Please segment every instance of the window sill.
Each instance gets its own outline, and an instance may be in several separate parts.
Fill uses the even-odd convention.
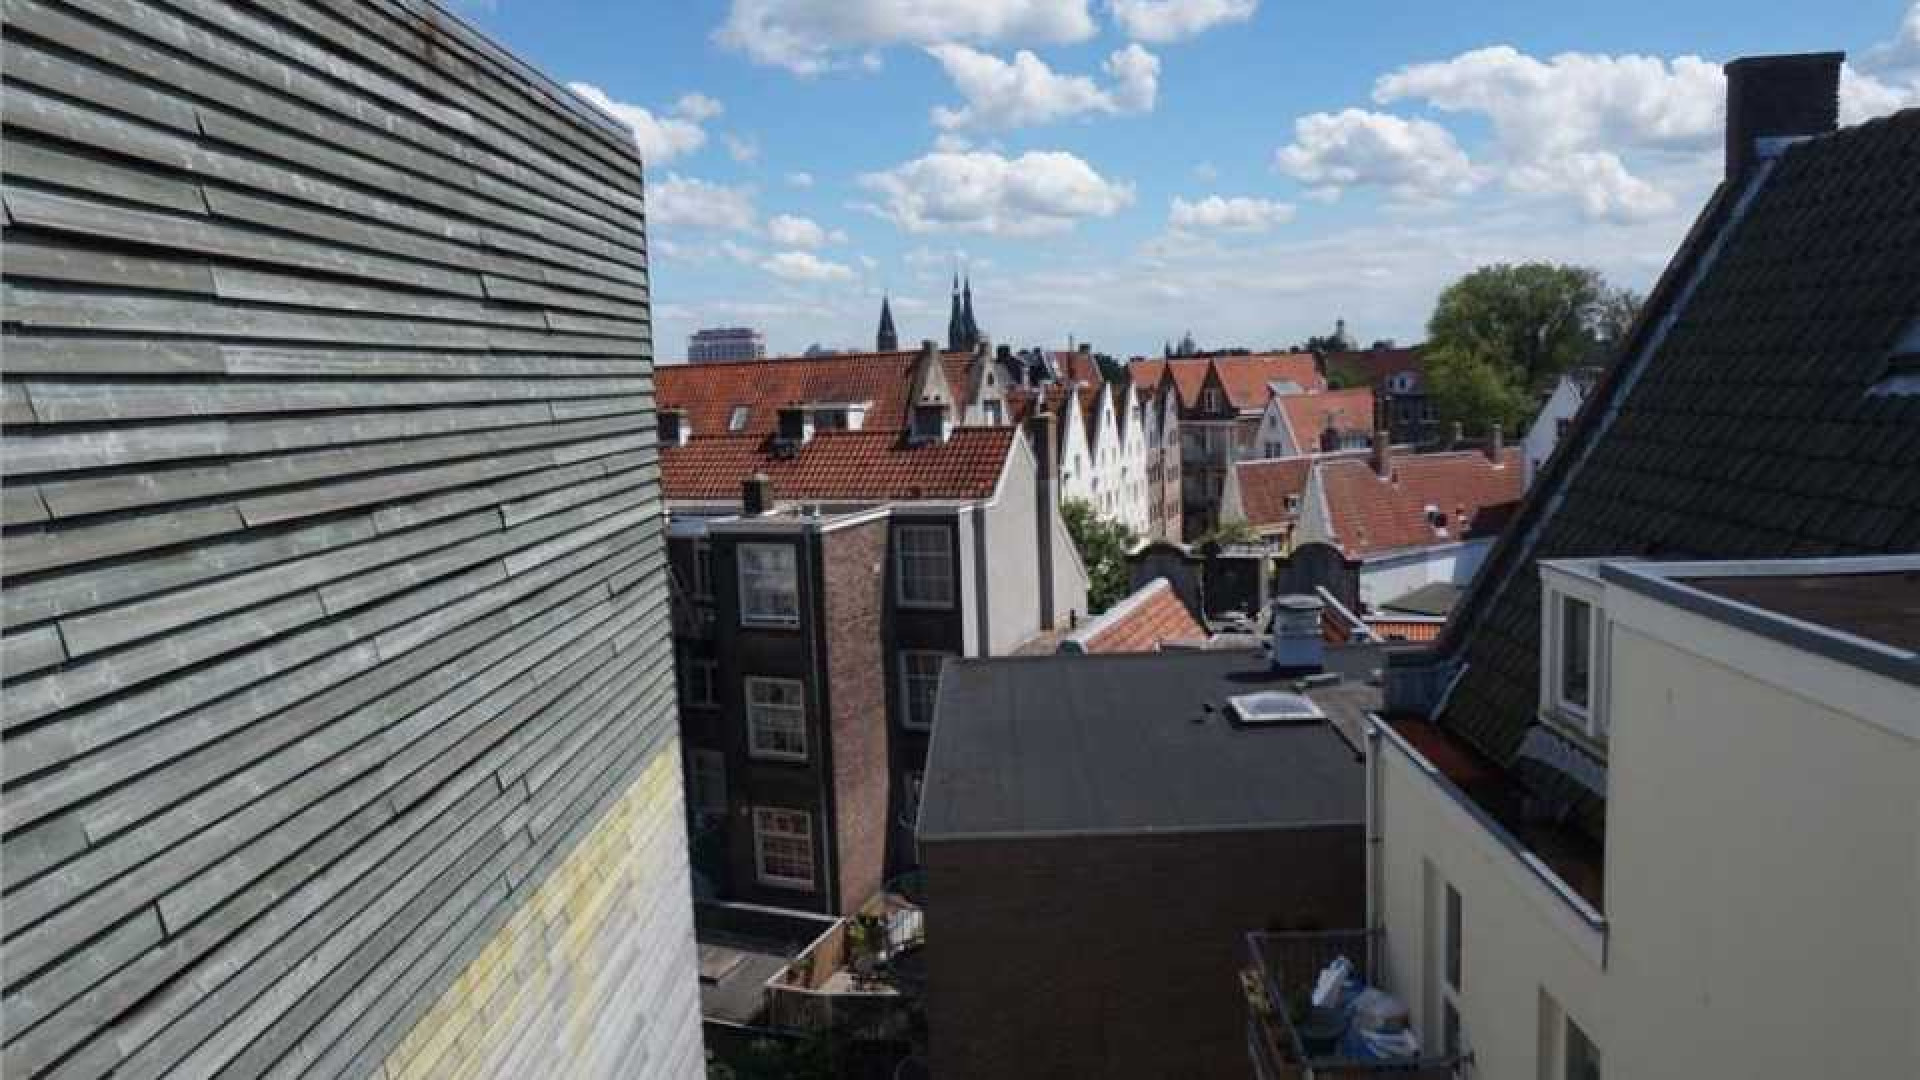
[[[1586,751],[1604,761],[1607,756],[1608,741],[1603,737],[1597,737],[1590,733],[1591,719],[1589,714],[1575,707],[1559,703],[1539,710],[1538,716],[1541,721]]]
[[[811,893],[815,891],[815,884],[811,881],[803,881],[792,879],[779,879],[760,876],[755,879],[760,886],[783,889],[793,891]]]
[[[767,752],[749,749],[748,757],[751,761],[778,764],[797,764],[804,765],[810,763],[810,758],[806,755],[793,755]]]
[[[795,629],[799,627],[800,621],[798,617],[766,617],[742,616],[739,623],[743,628],[758,629]]]

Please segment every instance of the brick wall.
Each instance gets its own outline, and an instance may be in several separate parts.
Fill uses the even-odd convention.
[[[822,659],[827,675],[828,717],[833,759],[832,795],[837,856],[836,870],[841,910],[851,912],[877,890],[882,880],[889,822],[889,786],[887,684],[888,661],[883,651],[888,522],[881,520],[825,533],[821,542],[825,649]]]
[[[1339,928],[1361,925],[1364,915],[1363,829],[1358,825],[1287,831],[945,842],[922,845],[928,881],[928,1009],[933,1073],[944,1080],[1042,1078],[1243,1078],[1248,1075],[1238,971],[1245,963],[1244,933],[1273,926]]]

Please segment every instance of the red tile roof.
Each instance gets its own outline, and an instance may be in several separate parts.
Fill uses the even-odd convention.
[[[871,402],[865,424],[868,429],[902,431],[908,424],[907,402],[917,350],[808,358],[786,358],[742,363],[661,365],[655,372],[657,407],[685,409],[695,438],[727,434],[771,435],[777,428],[779,407],[799,403]],[[971,354],[951,351],[941,356],[950,387],[956,395],[964,395]],[[745,427],[738,433],[727,428],[734,407],[743,404],[750,406]]]
[[[1239,488],[1242,513],[1255,528],[1286,524],[1296,517],[1298,500],[1304,495],[1313,457],[1306,455],[1294,456],[1245,462],[1236,465],[1236,482]],[[1288,507],[1289,495],[1295,502],[1295,510]]]
[[[1377,637],[1387,641],[1414,643],[1425,643],[1438,640],[1445,621],[1444,619],[1424,619],[1418,618],[1400,619],[1376,617],[1368,617],[1364,620]]]
[[[1318,372],[1315,358],[1309,352],[1215,357],[1212,361],[1230,403],[1241,412],[1256,412],[1264,409],[1271,394],[1270,385],[1276,382],[1292,382],[1308,393],[1326,389],[1325,379]]]
[[[1164,641],[1204,639],[1207,631],[1193,616],[1166,579],[1156,578],[1117,604],[1106,613],[1092,620],[1062,643],[1062,651],[1104,654],[1155,652]]]
[[[765,436],[745,435],[697,437],[681,447],[665,446],[660,451],[664,493],[669,500],[738,500],[743,480],[760,471],[771,478],[776,499],[860,500],[973,499],[992,497],[1019,430],[1013,427],[958,428],[946,442],[908,443],[898,431],[821,431],[787,457],[776,455],[772,441]]]
[[[1374,395],[1370,386],[1351,389],[1315,393],[1282,395],[1277,398],[1297,447],[1304,453],[1319,449],[1319,438],[1331,415],[1336,430],[1347,432],[1371,432],[1374,425]]]
[[[1340,547],[1350,555],[1360,556],[1402,548],[1426,546],[1497,534],[1523,493],[1524,482],[1520,447],[1507,447],[1496,466],[1482,451],[1462,451],[1428,454],[1394,454],[1391,481],[1380,479],[1365,455],[1328,457],[1315,464],[1324,496],[1328,522]],[[1447,517],[1445,529],[1435,529],[1427,520],[1426,507],[1432,506]]]
[[[1160,359],[1138,359],[1130,362],[1129,369],[1135,388],[1144,392],[1156,392],[1167,367],[1167,361]]]
[[[1350,351],[1329,353],[1326,358],[1328,372],[1344,369],[1358,373],[1376,388],[1390,375],[1407,372],[1424,375],[1426,357],[1424,345],[1398,348]]]
[[[1163,361],[1165,367],[1172,375],[1182,408],[1194,408],[1200,399],[1200,392],[1213,363],[1209,358],[1175,358]]]

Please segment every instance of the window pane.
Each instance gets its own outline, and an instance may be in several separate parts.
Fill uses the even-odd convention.
[[[750,753],[757,757],[804,761],[807,756],[807,730],[801,684],[794,680],[750,678],[746,682]]]
[[[908,728],[922,730],[930,728],[937,698],[940,672],[946,654],[921,651],[906,651],[901,654],[903,712],[902,723]]]
[[[899,528],[896,544],[900,602],[911,605],[950,607],[954,600],[953,563],[950,531],[943,526],[907,525]]]
[[[747,621],[798,622],[796,551],[790,544],[741,544],[738,549],[742,618]]]
[[[813,856],[811,838],[811,817],[804,812],[759,808],[755,812],[755,838],[759,878],[769,883],[810,887],[813,883]]]
[[[1601,1052],[1569,1016],[1566,1023],[1566,1049],[1565,1072],[1566,1080],[1601,1080]]]
[[[729,431],[738,432],[744,429],[748,420],[750,410],[748,405],[736,405],[731,411],[729,419]]]
[[[1587,603],[1572,597],[1564,597],[1562,601],[1561,678],[1561,697],[1564,702],[1582,708],[1588,707],[1590,695],[1591,610]]]
[[[1456,990],[1462,988],[1461,896],[1452,886],[1447,885],[1445,897],[1444,959],[1446,982]]]

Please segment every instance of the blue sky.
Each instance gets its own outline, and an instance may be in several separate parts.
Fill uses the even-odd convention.
[[[1346,318],[1360,337],[1417,340],[1439,287],[1484,261],[1546,259],[1595,265],[1615,281],[1644,289],[1672,250],[1720,169],[1720,62],[1741,54],[1846,49],[1842,120],[1854,122],[1920,101],[1920,0],[1755,5],[1689,0],[1583,5],[1493,2],[1288,4],[1267,0],[742,0],[598,4],[579,0],[468,0],[460,10],[504,44],[634,125],[647,163],[658,357],[677,361],[695,327],[743,322],[764,329],[775,352],[796,352],[810,344],[870,347],[880,293],[891,292],[903,340],[944,336],[947,280],[956,263],[971,270],[981,324],[994,340],[1019,346],[1084,340],[1121,355],[1152,350],[1190,329],[1203,345],[1285,346]]]

